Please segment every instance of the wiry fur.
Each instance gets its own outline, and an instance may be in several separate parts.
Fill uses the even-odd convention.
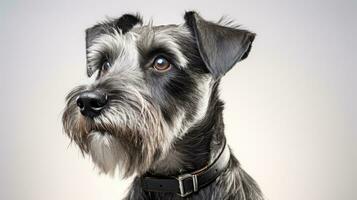
[[[145,172],[151,164],[155,155],[159,148],[162,153],[167,151],[173,136],[163,133],[168,131],[167,125],[163,123],[161,115],[154,106],[148,101],[149,97],[146,93],[145,84],[141,83],[139,78],[131,77],[127,73],[127,76],[120,79],[109,76],[105,79],[98,82],[92,87],[104,89],[108,94],[111,101],[108,109],[99,117],[92,119],[82,117],[79,112],[70,113],[74,104],[74,97],[68,97],[68,108],[64,114],[65,130],[86,153],[90,152],[93,160],[104,173],[113,172],[117,164],[121,167],[120,170],[124,176],[129,176],[135,172]],[[94,147],[98,149],[104,148],[107,154],[99,155],[104,158],[99,158],[97,154],[89,147]],[[108,157],[114,157],[110,160],[116,159],[119,163],[105,162],[101,163],[100,161],[106,161]],[[113,148],[113,143],[121,147]],[[121,159],[117,159],[118,154],[122,154]],[[108,140],[111,144],[106,144],[109,143],[101,140]],[[105,135],[110,133],[110,139]],[[110,156],[108,153],[115,154]],[[74,92],[73,95],[79,94]],[[122,150],[117,152],[116,150]],[[103,145],[100,147],[96,146]]]
[[[87,60],[87,72],[90,77],[97,72],[98,76],[93,83],[76,87],[66,97],[67,104],[63,114],[63,125],[65,133],[79,146],[84,155],[88,154],[101,172],[110,174],[114,174],[118,170],[122,176],[126,177],[137,174],[126,199],[182,199],[175,194],[144,191],[140,184],[140,177],[146,173],[165,176],[178,175],[199,169],[209,164],[215,159],[225,140],[223,117],[223,103],[219,99],[218,89],[220,80],[216,75],[212,77],[211,68],[207,67],[201,56],[204,52],[196,44],[200,42],[195,35],[194,23],[190,17],[194,17],[194,13],[190,13],[185,18],[193,23],[187,23],[180,25],[168,25],[164,26],[142,25],[142,19],[136,16],[125,15],[120,18],[98,24],[86,30]],[[235,199],[258,200],[263,199],[261,192],[252,178],[243,171],[232,153],[227,168],[213,183],[186,199]],[[81,114],[76,104],[77,99],[82,92],[100,90],[108,95],[109,102],[99,115],[94,117],[86,117]],[[163,73],[155,71],[152,67],[152,63],[158,55],[164,55],[173,65],[168,72]],[[100,71],[103,61],[109,61],[112,67],[105,73]],[[222,68],[220,73],[225,73],[229,68]]]

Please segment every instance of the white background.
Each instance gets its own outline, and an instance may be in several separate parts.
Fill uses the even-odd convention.
[[[356,104],[357,96],[356,65],[357,1],[264,1],[195,1],[99,1],[8,1],[0,0],[0,125],[1,129],[0,146],[0,199],[37,200],[120,199],[130,182],[99,175],[88,159],[83,159],[80,153],[63,133],[61,125],[61,112],[64,106],[64,96],[73,87],[85,79],[85,52],[84,29],[107,17],[117,17],[126,12],[140,12],[147,22],[151,17],[155,24],[182,23],[184,11],[194,9],[207,19],[217,20],[224,14],[257,34],[250,56],[226,75],[221,86],[222,99],[226,102],[225,119],[229,143],[243,166],[258,182],[267,198],[273,200],[296,200],[307,199],[316,200],[357,199],[357,148],[357,111]]]

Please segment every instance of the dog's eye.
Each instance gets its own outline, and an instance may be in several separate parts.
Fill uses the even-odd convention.
[[[106,61],[102,64],[101,69],[103,71],[107,71],[111,68],[111,64],[107,61]]]
[[[100,71],[99,74],[99,76],[104,76],[102,75],[106,74],[107,71],[108,73],[108,71],[111,67],[111,65],[109,61],[107,61],[103,62],[103,63],[99,71]]]
[[[153,64],[154,69],[160,72],[163,72],[169,70],[171,67],[171,63],[165,58],[161,56],[160,56],[156,58]]]

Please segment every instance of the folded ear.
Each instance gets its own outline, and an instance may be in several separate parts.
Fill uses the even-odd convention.
[[[213,77],[217,79],[223,76],[227,72],[238,62],[244,59],[248,56],[252,43],[255,37],[255,34],[248,31],[230,27],[207,21],[201,17],[195,12],[191,11],[185,13],[185,20],[187,25],[191,30],[193,34],[196,39],[199,51],[203,60]]]
[[[97,24],[87,29],[86,30],[86,42],[87,48],[88,48],[93,40],[100,35],[115,30],[120,30],[122,34],[126,33],[136,25],[138,24],[142,24],[142,19],[140,15],[138,14],[134,15],[130,14],[125,14],[120,17],[116,19],[110,19],[106,21]]]
[[[134,26],[138,24],[142,25],[142,19],[139,14],[134,15],[130,14],[125,14],[120,17],[116,19],[109,19],[103,22],[97,24],[87,29],[86,30],[86,41],[87,57],[88,55],[88,50],[91,45],[96,38],[103,34],[113,33],[114,30],[120,31],[123,35],[124,34],[131,30]],[[97,68],[90,66],[87,69],[87,74],[90,78]],[[88,64],[88,56],[87,58],[87,66]]]

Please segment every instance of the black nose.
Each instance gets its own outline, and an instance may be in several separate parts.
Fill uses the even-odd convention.
[[[77,105],[80,109],[80,112],[85,116],[92,118],[98,116],[105,106],[107,104],[108,100],[107,94],[99,90],[94,90],[96,91],[87,91],[80,94],[77,100]]]

